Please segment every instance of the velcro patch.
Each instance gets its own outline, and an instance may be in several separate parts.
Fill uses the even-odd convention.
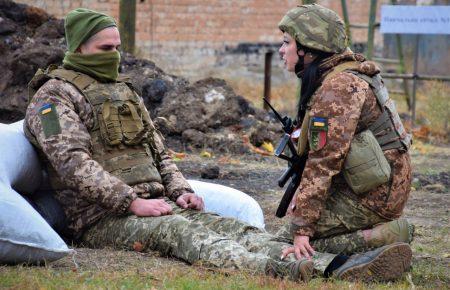
[[[57,134],[61,133],[61,129],[59,119],[56,108],[54,104],[44,104],[39,110],[39,115],[44,133],[45,137],[47,138],[53,135],[57,135]]]
[[[308,132],[309,141],[310,149],[314,151],[317,151],[321,149],[326,145],[327,141],[328,123],[328,119],[323,117],[312,117],[310,120]]]

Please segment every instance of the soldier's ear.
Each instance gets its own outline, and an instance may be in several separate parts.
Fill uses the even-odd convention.
[[[300,56],[304,56],[305,54],[304,50],[303,49],[299,49],[297,52],[298,55]]]

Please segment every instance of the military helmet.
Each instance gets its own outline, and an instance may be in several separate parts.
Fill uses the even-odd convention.
[[[284,16],[278,26],[280,30],[287,33],[303,46],[321,51],[333,53],[341,53],[347,48],[347,36],[345,30],[345,25],[338,15],[333,11],[317,4],[311,4],[309,5],[302,5],[292,9]]]

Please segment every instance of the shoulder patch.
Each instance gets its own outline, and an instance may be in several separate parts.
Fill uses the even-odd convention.
[[[61,129],[59,119],[56,108],[54,104],[44,104],[39,110],[39,115],[44,133],[45,137],[47,138],[53,135],[55,135],[61,133]]]
[[[314,151],[317,151],[321,149],[325,146],[327,142],[328,120],[327,118],[313,116],[315,117],[311,117],[309,124],[308,133],[308,137],[309,141],[310,149]]]

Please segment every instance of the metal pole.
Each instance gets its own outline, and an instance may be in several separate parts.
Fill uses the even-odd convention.
[[[412,109],[411,116],[411,128],[414,128],[414,125],[416,116],[415,112],[416,106],[416,98],[417,78],[418,63],[419,47],[419,43],[420,35],[416,33],[415,40],[415,53],[414,60],[413,77],[414,75],[413,82],[412,102],[411,109]]]
[[[380,75],[384,78],[389,79],[397,79],[414,80],[415,77],[418,80],[428,81],[433,80],[441,81],[450,82],[450,76],[446,75],[443,76],[437,75],[415,74],[417,75],[412,74],[408,74],[388,73],[383,73]]]
[[[367,48],[367,57],[369,60],[372,59],[373,55],[374,37],[375,24],[376,16],[377,0],[371,0],[370,4],[369,19],[368,35]]]
[[[264,79],[264,98],[268,100],[270,103],[271,97],[271,65],[272,61],[273,51],[267,51],[265,55],[265,60]],[[268,110],[269,109],[268,105],[264,102],[264,109]]]
[[[122,50],[130,53],[134,53],[135,45],[135,36],[136,14],[136,0],[120,0],[119,7],[119,30],[121,37],[121,42]]]
[[[341,4],[343,16],[345,24],[346,33],[348,38],[348,46],[351,46],[351,37],[350,24],[349,17],[348,13],[346,0],[341,0]]]

